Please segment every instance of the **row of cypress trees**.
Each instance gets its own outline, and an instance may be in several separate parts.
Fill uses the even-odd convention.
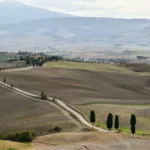
[[[131,116],[130,122],[131,128],[131,132],[133,135],[133,137],[136,131],[136,117],[133,113]],[[110,131],[113,127],[113,117],[112,113],[109,113],[107,117],[106,124],[107,127]],[[119,129],[119,117],[117,114],[115,117],[114,123],[114,127],[116,130],[117,132]],[[90,116],[90,121],[94,126],[95,121],[96,123],[96,119],[95,112],[94,111],[91,111]]]

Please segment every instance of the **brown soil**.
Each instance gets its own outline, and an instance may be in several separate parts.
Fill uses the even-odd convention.
[[[38,132],[46,132],[50,129],[56,126],[58,126],[62,128],[63,129],[72,129],[76,127],[76,125],[58,109],[54,107],[51,103],[45,101],[41,101],[34,99],[26,97],[25,97],[14,92],[6,89],[2,87],[0,87],[0,133],[4,133],[13,131],[26,130],[35,130]]]
[[[76,69],[62,69],[48,68],[36,68],[31,70],[20,72],[0,72],[0,81],[5,77],[8,84],[13,84],[17,87],[26,91],[33,93],[39,94],[42,90],[50,96],[56,97],[67,101],[70,103],[75,104],[92,103],[96,102],[127,103],[134,103],[139,104],[144,103],[150,103],[150,77],[146,76],[138,76],[118,73],[106,72],[98,72]]]

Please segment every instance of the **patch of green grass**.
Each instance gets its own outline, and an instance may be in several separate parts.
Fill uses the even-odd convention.
[[[84,103],[76,105],[79,106],[94,105],[97,105],[95,104],[102,105],[110,105],[123,106],[146,106],[150,105],[150,104],[135,104],[131,103],[131,104],[128,103],[124,104],[126,103],[122,104],[114,104],[114,102],[110,103],[112,102],[88,102],[90,103]]]
[[[134,135],[142,135],[145,134],[143,135],[150,134],[150,131],[140,130],[136,130],[136,134]],[[97,127],[99,127],[107,130],[106,124],[101,122],[95,122],[94,126],[95,125]],[[124,133],[131,134],[131,132],[130,128],[124,127],[120,127],[120,129],[119,130]],[[111,130],[116,131],[114,128]]]
[[[140,130],[136,130],[136,134],[134,135],[141,135],[146,134],[144,135],[149,134],[150,134],[150,131]],[[131,132],[130,128],[124,127],[120,127],[120,131],[128,134],[131,134]]]
[[[125,73],[134,73],[134,72],[122,67],[117,66],[112,64],[105,64],[87,63],[71,62],[63,61],[59,61],[57,62],[47,62],[45,65],[45,66],[53,68],[61,68],[76,69],[82,69],[94,71],[103,71],[110,72]]]
[[[17,150],[14,148],[9,148],[6,150]]]
[[[95,125],[97,127],[104,128],[102,129],[107,129],[106,126],[106,124],[101,122],[95,122],[94,126]]]
[[[123,73],[131,75],[142,76],[150,76],[150,72],[135,72],[129,69],[128,68],[113,64],[101,64],[91,63],[87,63],[71,62],[63,61],[60,61],[56,62],[49,62],[45,63],[46,68],[47,67],[56,68],[60,68],[75,69],[82,69],[94,71],[110,72],[119,73]]]
[[[24,142],[24,146],[26,147],[30,147],[32,145],[31,142]]]

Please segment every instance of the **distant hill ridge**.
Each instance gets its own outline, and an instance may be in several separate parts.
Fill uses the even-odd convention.
[[[28,6],[20,2],[13,0],[4,0],[4,1],[0,3],[0,24],[5,24],[21,22],[22,21],[33,20],[45,18],[58,18],[71,17],[72,15],[62,13],[48,10],[47,9],[39,8],[31,6]]]

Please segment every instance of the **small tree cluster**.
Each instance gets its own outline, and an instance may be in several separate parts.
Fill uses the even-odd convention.
[[[41,99],[46,100],[47,98],[47,96],[42,90],[40,95]]]

